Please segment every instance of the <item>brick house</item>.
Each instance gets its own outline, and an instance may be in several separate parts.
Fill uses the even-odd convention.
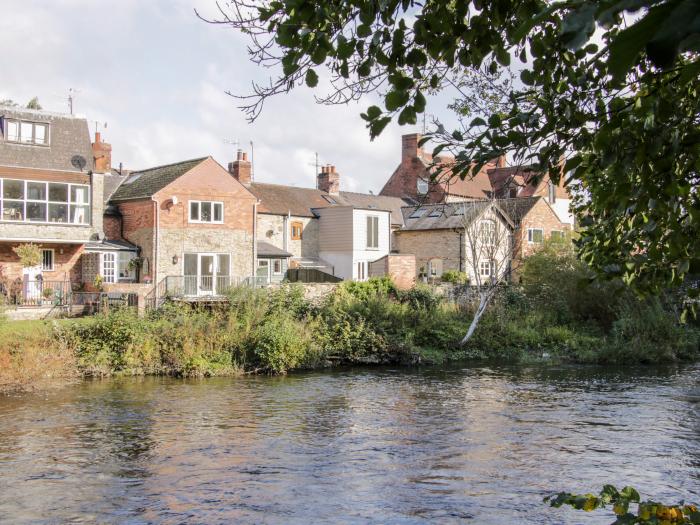
[[[499,254],[498,261],[509,259],[509,264],[491,265],[485,260],[479,270],[482,277],[488,277],[495,271],[502,275],[516,273],[522,259],[531,254],[542,245],[545,239],[563,238],[566,227],[546,200],[541,196],[509,199],[501,199],[442,204],[429,204],[403,208],[405,226],[396,233],[396,247],[399,253],[415,255],[418,276],[438,279],[447,269],[466,272],[473,283],[476,279],[470,259],[471,246],[464,229],[476,222],[498,221],[498,227],[509,231],[510,242],[506,246],[508,253]]]
[[[69,115],[5,106],[0,108],[0,265],[2,269],[2,288],[6,294],[11,287],[15,303],[26,304],[48,290],[68,292],[70,288],[90,281],[91,276],[84,273],[89,267],[89,253],[116,253],[122,251],[134,253],[135,248],[127,243],[113,245],[104,242],[103,217],[106,184],[111,184],[110,159],[111,147],[101,142],[99,134],[94,145],[90,143],[87,120]],[[25,269],[13,249],[24,242],[38,245],[41,251],[41,265]],[[21,294],[16,293],[19,284]]]
[[[251,181],[249,165],[245,153],[239,153],[238,167],[230,166],[230,170],[260,201],[257,211],[258,275],[273,280],[279,280],[288,267],[299,268],[315,268],[343,279],[364,281],[370,277],[370,263],[391,255],[394,231],[402,226],[401,208],[407,202],[399,198],[340,191],[340,175],[333,166],[324,166],[317,177],[317,189],[256,182]],[[271,248],[277,250],[277,260],[269,254],[275,255]]]
[[[504,158],[497,159],[487,164],[478,172],[470,178],[461,179],[454,176],[450,168],[454,163],[454,159],[447,155],[433,159],[432,155],[419,145],[422,136],[418,134],[407,134],[402,137],[401,161],[380,191],[380,195],[392,196],[411,200],[414,204],[425,203],[442,203],[458,201],[485,199],[491,197],[492,187],[487,170],[504,165]],[[434,161],[439,167],[433,166]]]
[[[112,241],[126,241],[139,247],[141,266],[138,278],[140,282],[167,283],[169,288],[178,290],[186,295],[215,295],[231,285],[252,275],[255,255],[255,222],[257,199],[251,192],[210,156],[131,172],[121,183],[110,198],[108,212],[110,216],[108,230]]]

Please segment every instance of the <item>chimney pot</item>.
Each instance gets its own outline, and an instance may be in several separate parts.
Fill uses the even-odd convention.
[[[236,160],[229,163],[228,170],[238,181],[247,186],[251,183],[252,175],[252,168],[251,164],[247,159],[247,153],[245,153],[239,149],[236,156]]]

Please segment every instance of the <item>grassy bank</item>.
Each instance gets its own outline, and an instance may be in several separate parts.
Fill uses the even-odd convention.
[[[77,321],[8,323],[0,328],[0,389],[21,388],[47,378],[68,378],[94,376],[160,374],[183,376],[210,376],[255,373],[284,373],[290,370],[364,363],[437,363],[467,359],[494,359],[514,361],[551,360],[584,363],[651,363],[697,359],[700,331],[696,325],[680,323],[672,301],[664,297],[640,300],[615,283],[595,284],[571,254],[555,250],[545,250],[527,260],[518,285],[505,286],[484,316],[473,338],[463,347],[458,344],[472,316],[469,306],[458,306],[440,299],[428,287],[399,292],[387,279],[343,284],[319,306],[304,301],[302,289],[292,284],[273,291],[240,289],[231,293],[228,304],[208,310],[172,304],[141,318],[128,308]]]

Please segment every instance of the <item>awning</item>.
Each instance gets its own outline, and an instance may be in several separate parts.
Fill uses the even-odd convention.
[[[287,258],[293,255],[265,241],[257,241],[257,258]]]

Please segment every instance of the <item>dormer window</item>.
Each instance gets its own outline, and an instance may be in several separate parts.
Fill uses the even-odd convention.
[[[422,178],[418,178],[417,181],[417,193],[421,195],[424,195],[428,193],[429,189],[429,182]]]
[[[47,145],[49,138],[49,126],[45,123],[40,123],[10,119],[4,119],[4,128],[5,140],[8,142],[37,145]]]

